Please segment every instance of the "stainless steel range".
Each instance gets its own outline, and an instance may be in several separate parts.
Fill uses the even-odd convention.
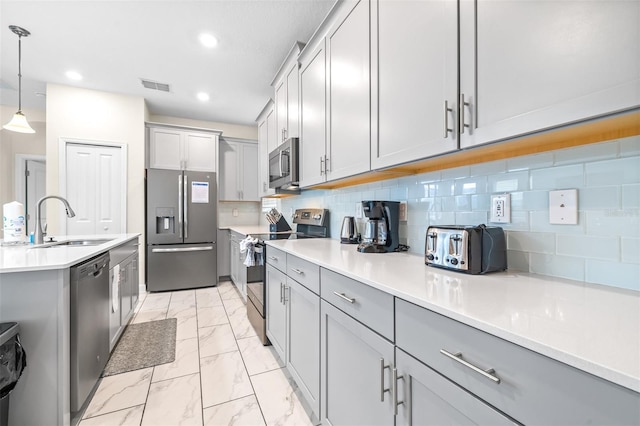
[[[255,247],[256,252],[262,254],[262,262],[254,268],[255,277],[252,281],[247,283],[247,315],[250,322],[264,345],[271,345],[266,335],[266,308],[265,304],[266,294],[266,287],[264,282],[266,274],[266,258],[269,248],[264,244],[264,240],[287,239],[314,238],[325,238],[329,237],[329,211],[325,209],[297,209],[293,216],[293,221],[296,225],[296,231],[285,233],[253,234],[251,235],[259,240]]]

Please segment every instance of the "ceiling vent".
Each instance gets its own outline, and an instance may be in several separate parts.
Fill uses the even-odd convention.
[[[149,89],[162,91],[166,92],[170,92],[170,88],[169,84],[156,82],[150,80],[142,79],[141,80],[142,84],[145,88]]]

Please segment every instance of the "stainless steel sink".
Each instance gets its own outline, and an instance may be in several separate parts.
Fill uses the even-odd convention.
[[[100,245],[113,240],[114,239],[85,239],[81,240],[70,240],[58,242],[46,243],[43,245],[36,248],[67,247],[83,247]]]

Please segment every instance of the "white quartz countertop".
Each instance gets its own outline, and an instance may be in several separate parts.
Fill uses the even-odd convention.
[[[270,232],[268,225],[234,225],[226,227],[220,229],[228,229],[237,232],[246,236],[246,235],[269,234]]]
[[[92,235],[56,237],[55,241],[60,242],[70,240],[88,240],[109,239],[110,241],[94,246],[56,246],[50,243],[39,245],[0,246],[0,274],[7,273],[64,269],[139,237],[138,232],[130,234]]]
[[[505,272],[482,275],[470,275],[426,266],[422,256],[405,253],[367,254],[356,252],[356,245],[344,245],[333,239],[306,239],[302,240],[270,240],[267,244],[359,281],[408,301],[625,387],[640,393],[640,296],[638,292],[526,273]]]

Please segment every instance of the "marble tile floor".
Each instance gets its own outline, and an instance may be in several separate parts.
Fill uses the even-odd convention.
[[[244,303],[232,282],[225,281],[216,287],[160,293],[143,294],[132,322],[136,323],[174,317],[178,320],[176,342],[176,360],[171,363],[103,378],[82,417],[79,426],[148,425],[157,426],[168,425],[312,425],[311,420],[291,378],[271,346],[263,347],[247,319]]]

